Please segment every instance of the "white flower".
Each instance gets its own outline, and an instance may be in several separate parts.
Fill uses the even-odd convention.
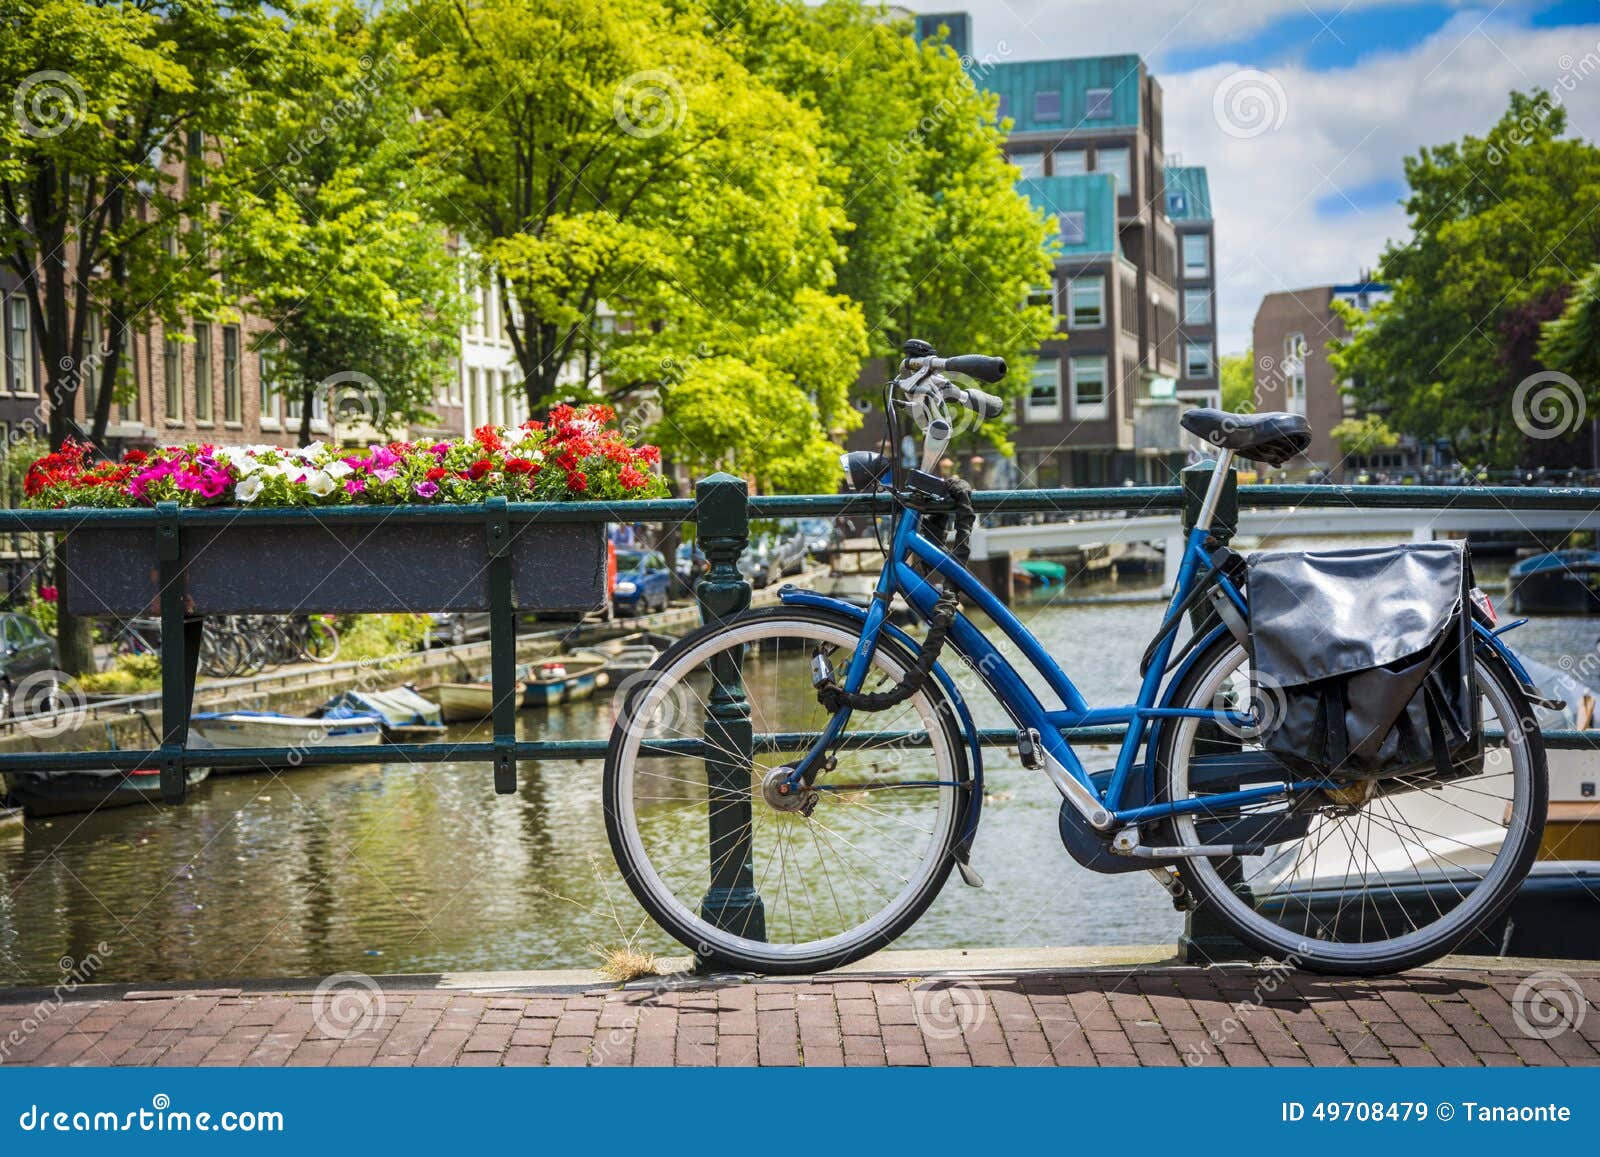
[[[235,495],[242,503],[249,503],[254,501],[266,483],[262,474],[251,474],[238,482],[235,488]]]
[[[306,481],[307,488],[316,496],[322,497],[332,493],[336,485],[334,479],[325,470],[317,470],[309,475]]]
[[[353,468],[342,460],[337,460],[324,467],[323,472],[335,479],[341,478],[353,472]]]
[[[327,448],[326,444],[321,442],[313,442],[304,447],[297,449],[294,453],[301,459],[309,462],[316,461],[323,457],[323,453]]]
[[[241,477],[247,477],[259,470],[266,468],[260,460],[247,454],[238,454],[229,457],[229,464],[238,472]]]
[[[543,450],[534,450],[531,456],[534,461],[543,462],[545,458],[545,454]]]

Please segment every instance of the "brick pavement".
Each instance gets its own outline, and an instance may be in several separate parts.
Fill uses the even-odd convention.
[[[1268,969],[1150,967],[940,977],[838,976],[793,982],[708,979],[628,989],[469,991],[410,986],[401,980],[316,994],[313,987],[99,992],[81,991],[64,1000],[0,990],[0,1062],[41,1065],[357,1065],[361,1066],[644,1065],[1591,1065],[1600,1064],[1600,969],[1564,972],[1539,984],[1566,1018],[1529,1017],[1524,970],[1426,970],[1384,980],[1323,978]],[[1519,1007],[1534,1029],[1556,1023],[1563,1029],[1546,1037],[1519,1024]]]

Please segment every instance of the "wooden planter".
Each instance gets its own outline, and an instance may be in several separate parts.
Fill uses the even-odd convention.
[[[409,613],[484,611],[491,607],[489,528],[481,518],[446,521],[410,519],[401,513],[377,523],[340,523],[310,519],[294,524],[253,524],[247,521],[183,527],[178,560],[186,614]],[[603,523],[523,521],[504,524],[514,607],[523,611],[585,612],[603,609],[606,597],[606,549]],[[69,611],[80,616],[134,616],[159,613],[161,564],[157,535],[148,524],[136,527],[99,526],[74,528],[66,538],[68,572],[63,591]]]

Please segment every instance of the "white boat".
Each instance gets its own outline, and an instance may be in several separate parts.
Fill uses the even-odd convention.
[[[236,711],[216,713],[199,713],[191,716],[189,747],[195,750],[229,750],[264,748],[303,749],[325,746],[378,746],[382,741],[383,719],[377,715],[332,719],[323,719],[266,712]],[[223,775],[249,771],[249,767],[218,767],[213,774]]]
[[[494,698],[492,685],[488,680],[462,683],[441,683],[434,689],[442,712],[442,718],[447,722],[481,720],[489,718],[493,714]],[[519,681],[516,685],[513,698],[514,708],[522,708],[524,701],[524,685]]]

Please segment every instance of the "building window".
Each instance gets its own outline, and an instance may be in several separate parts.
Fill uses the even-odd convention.
[[[224,344],[223,357],[224,413],[225,422],[239,424],[242,420],[242,388],[240,358],[240,332],[238,326],[224,326],[223,331]]]
[[[1191,326],[1201,326],[1210,324],[1212,319],[1211,308],[1211,295],[1208,290],[1188,289],[1183,294],[1184,324]]]
[[[1070,358],[1072,417],[1078,420],[1104,419],[1107,415],[1107,362],[1105,356],[1079,356]]]
[[[26,299],[20,295],[9,298],[6,303],[6,358],[9,387],[16,394],[34,394],[34,363],[31,339],[29,305]]]
[[[1305,366],[1308,350],[1308,345],[1303,333],[1295,332],[1286,335],[1284,345],[1283,367],[1285,386],[1285,398],[1290,411],[1303,412],[1306,387]]]
[[[1052,316],[1056,316],[1056,300],[1053,286],[1048,284],[1031,287],[1027,297],[1027,305],[1031,307],[1045,307],[1051,310]]]
[[[1109,119],[1112,115],[1112,90],[1108,88],[1092,88],[1085,91],[1085,119]]]
[[[1212,343],[1208,341],[1189,341],[1185,348],[1185,377],[1191,379],[1205,379],[1212,377]]]
[[[1059,421],[1061,417],[1061,398],[1060,359],[1042,356],[1036,360],[1032,369],[1030,389],[1025,408],[1025,419],[1031,422],[1050,422]]]
[[[1022,178],[1040,178],[1045,176],[1044,154],[1035,152],[1033,153],[1021,153],[1012,158],[1013,163],[1019,168]]]
[[[1097,149],[1096,171],[1112,174],[1116,178],[1118,195],[1124,195],[1132,191],[1129,150],[1123,147]]]
[[[1168,217],[1180,218],[1187,212],[1187,198],[1186,193],[1179,191],[1168,193]]]
[[[278,407],[271,352],[263,350],[257,353],[258,377],[258,388],[260,419],[263,425],[278,425]]]
[[[1067,176],[1078,175],[1088,172],[1087,163],[1087,150],[1063,148],[1055,151],[1052,155],[1052,171],[1055,176]]]
[[[180,343],[172,337],[166,336],[163,342],[163,378],[165,415],[168,420],[181,421],[183,416],[182,352]]]
[[[1058,214],[1058,224],[1060,239],[1064,245],[1081,245],[1086,243],[1087,238],[1085,213],[1081,211],[1069,211]]]
[[[211,332],[208,324],[196,324],[194,328],[194,356],[196,399],[195,408],[195,420],[201,423],[210,423],[213,419],[211,348]]]
[[[1061,94],[1059,90],[1044,90],[1035,93],[1034,98],[1033,117],[1034,121],[1059,121],[1061,117]]]
[[[1186,279],[1205,278],[1209,273],[1210,259],[1208,238],[1204,233],[1198,234],[1185,234],[1182,241],[1183,263],[1183,274]]]
[[[97,313],[89,313],[85,320],[76,368],[80,391],[83,395],[85,403],[84,414],[86,420],[92,420],[97,407],[100,380],[101,350],[101,319]]]
[[[1105,278],[1100,276],[1075,278],[1069,284],[1069,324],[1072,329],[1101,328],[1105,322]]]

